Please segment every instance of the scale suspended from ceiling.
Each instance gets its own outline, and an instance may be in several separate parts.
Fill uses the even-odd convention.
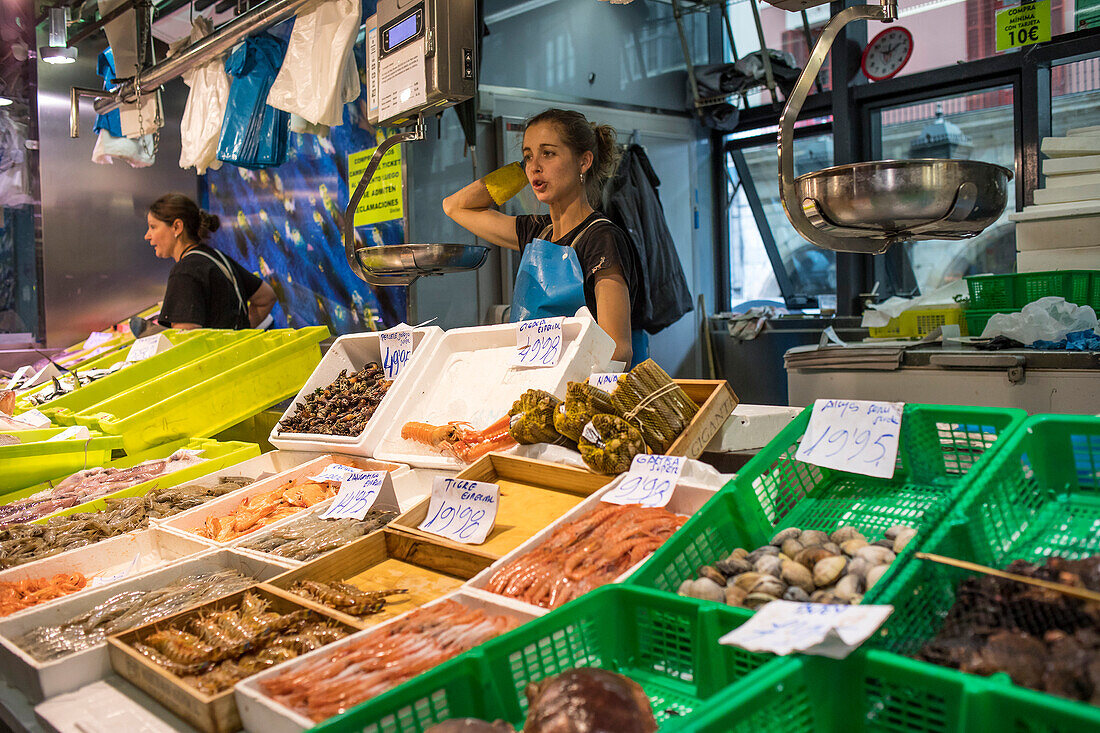
[[[839,165],[794,178],[794,124],[836,36],[849,23],[856,20],[896,21],[898,15],[897,0],[883,0],[881,5],[850,6],[833,17],[824,28],[788,100],[780,120],[778,145],[780,196],[788,218],[801,237],[818,246],[835,251],[880,254],[896,243],[930,240],[958,240],[976,236],[1000,217],[1007,203],[1007,188],[1013,172],[1002,166],[978,161],[947,159],[888,160]],[[797,12],[822,4],[828,0],[765,0],[777,8]]]
[[[378,286],[405,286],[425,275],[435,275],[477,269],[486,261],[488,247],[462,244],[411,244],[357,247],[354,240],[354,214],[385,154],[394,144],[424,139],[423,115],[437,113],[473,97],[476,90],[476,0],[378,0],[376,15],[367,20],[368,118],[371,124],[412,128],[388,137],[378,146],[355,190],[350,195],[344,218],[343,239],[347,261],[353,272],[367,283]]]

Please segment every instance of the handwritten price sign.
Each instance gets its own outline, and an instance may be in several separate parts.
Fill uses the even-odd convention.
[[[82,347],[83,350],[94,349],[100,346],[113,338],[113,334],[109,332],[92,332],[87,339],[83,342]]]
[[[800,603],[777,600],[760,607],[750,620],[718,639],[720,644],[739,647],[752,651],[763,651],[783,655],[799,652],[842,659],[872,635],[893,611],[893,606],[859,606]]]
[[[364,519],[372,507],[380,503],[387,506],[396,506],[397,502],[388,471],[355,471],[342,480],[340,489],[332,504],[321,516],[322,519]]]
[[[493,527],[499,504],[499,487],[495,484],[437,476],[434,481],[426,520],[417,527],[424,531],[467,544],[482,544]]]
[[[513,366],[528,367],[554,367],[560,360],[563,342],[563,317],[517,322],[517,351],[512,361]]]
[[[604,502],[615,504],[639,504],[649,507],[663,507],[668,504],[684,467],[685,457],[641,454],[634,457],[629,471],[600,499]]]
[[[309,480],[321,482],[324,481],[337,481],[341,482],[346,478],[351,475],[358,472],[358,469],[345,465],[336,463],[332,463],[325,467],[319,474],[308,477]]]
[[[595,373],[589,376],[588,383],[592,386],[598,388],[609,393],[617,387],[619,379],[623,376],[621,373]]]
[[[820,399],[815,402],[808,425],[796,454],[797,460],[824,467],[882,478],[892,478],[894,474],[904,403],[881,402],[858,400],[828,400]]]
[[[382,363],[386,380],[392,380],[396,379],[400,371],[408,362],[413,349],[412,332],[406,329],[387,331],[379,334],[379,344]]]
[[[125,362],[133,363],[147,359],[162,351],[172,347],[171,343],[162,333],[137,339],[128,351]]]

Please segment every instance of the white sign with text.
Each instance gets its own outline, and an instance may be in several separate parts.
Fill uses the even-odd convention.
[[[342,480],[339,491],[333,502],[321,516],[322,519],[364,519],[371,508],[377,504],[390,508],[396,508],[398,504],[389,471],[356,471]]]
[[[360,470],[346,465],[336,463],[332,463],[324,468],[319,474],[307,477],[308,480],[320,482],[328,481],[341,482],[350,475]]]
[[[92,332],[82,344],[82,350],[93,349],[105,343],[113,338],[113,334],[109,332]]]
[[[649,507],[663,507],[667,505],[683,470],[686,459],[680,456],[639,454],[634,457],[629,471],[600,499],[604,502],[614,504],[639,504]]]
[[[760,607],[748,621],[719,639],[720,644],[739,647],[751,651],[785,655],[797,652],[842,659],[847,656],[875,632],[893,611],[893,605],[838,605],[796,602],[777,600]]]
[[[620,379],[624,375],[621,373],[594,373],[589,376],[588,383],[592,386],[601,389],[609,393],[615,389]]]
[[[496,484],[436,476],[433,482],[433,487],[426,518],[420,525],[418,529],[466,544],[482,544],[494,526],[499,503],[499,488]]]
[[[560,359],[563,345],[563,317],[551,318],[517,322],[517,351],[513,358],[512,365],[523,367],[554,367]]]
[[[172,347],[171,343],[164,334],[157,334],[137,339],[128,351],[125,361],[129,363],[133,363],[144,360],[153,356]]]
[[[46,442],[60,441],[74,439],[86,440],[90,438],[90,430],[85,426],[72,426],[46,440]]]
[[[817,399],[815,403],[806,429],[795,457],[800,461],[824,467],[882,478],[892,478],[895,470],[904,403],[857,400],[839,400]]]
[[[400,330],[390,330],[379,333],[379,347],[385,379],[392,380],[396,379],[401,370],[409,361],[413,347],[412,332],[406,327]]]

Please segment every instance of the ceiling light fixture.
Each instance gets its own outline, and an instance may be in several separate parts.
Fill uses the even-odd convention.
[[[15,101],[9,97],[4,95],[0,95],[0,107],[11,106]]]
[[[65,64],[74,63],[77,59],[77,49],[68,46],[67,29],[69,22],[69,7],[51,7],[49,11],[49,28],[48,45],[39,48],[39,56],[43,62],[54,64]]]

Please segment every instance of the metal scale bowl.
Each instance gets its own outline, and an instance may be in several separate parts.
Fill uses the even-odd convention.
[[[1000,217],[1007,203],[1008,184],[1014,173],[1003,166],[976,161],[944,159],[889,160],[839,165],[794,178],[794,125],[808,94],[837,35],[849,22],[862,19],[889,22],[897,19],[897,0],[884,0],[881,6],[855,6],[838,13],[825,27],[788,100],[780,120],[779,143],[779,174],[781,198],[787,217],[800,235],[817,246],[836,251],[880,254],[896,242],[973,238]],[[821,0],[767,0],[780,9],[795,11],[822,4]]]

